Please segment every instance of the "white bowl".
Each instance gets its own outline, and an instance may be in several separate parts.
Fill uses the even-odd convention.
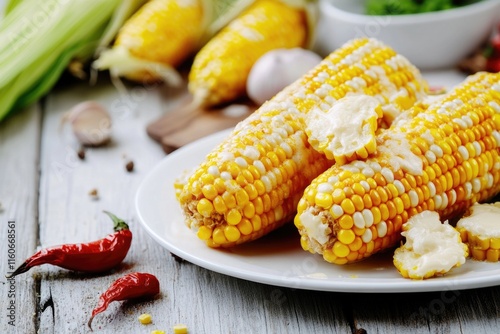
[[[422,70],[426,70],[452,67],[474,51],[489,37],[500,18],[500,0],[483,0],[477,3],[458,8],[434,12],[417,14],[386,16],[363,15],[365,0],[320,0],[320,14],[316,33],[317,38],[314,49],[321,55],[325,56],[351,39],[361,37],[372,37],[381,40],[409,59],[412,63]]]

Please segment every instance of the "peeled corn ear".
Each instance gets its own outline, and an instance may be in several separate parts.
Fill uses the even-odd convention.
[[[179,84],[181,79],[175,68],[194,52],[198,46],[206,21],[204,0],[151,0],[142,7],[125,23],[118,33],[116,40],[112,48],[102,52],[92,66],[100,70],[108,69],[113,77],[122,77],[142,83],[153,81],[164,81],[174,84]]]
[[[327,169],[333,163],[312,148],[307,140],[304,117],[312,108],[321,107],[328,108],[349,92],[363,92],[380,95],[386,106],[396,109],[401,107],[390,98],[394,90],[383,90],[378,83],[406,90],[405,104],[413,105],[422,94],[425,85],[417,70],[406,61],[406,65],[395,68],[384,65],[398,58],[393,50],[373,39],[360,39],[351,41],[330,55],[306,75],[279,93],[236,127],[230,136],[213,150],[185,182],[183,189],[178,191],[180,185],[176,183],[177,197],[185,213],[187,226],[196,232],[199,238],[206,241],[212,247],[229,247],[258,238],[290,221],[295,213],[297,204],[305,187],[318,175]],[[367,78],[367,86],[363,88],[356,86],[346,89],[346,83],[360,75],[359,68],[360,64],[364,66],[384,68],[375,76]]]
[[[308,29],[307,14],[303,7],[289,6],[286,1],[274,0],[257,0],[214,36],[196,55],[190,72],[188,88],[194,98],[194,104],[208,107],[228,102],[245,95],[247,77],[253,65],[262,55],[271,50],[281,48],[305,47],[308,39]]]
[[[334,166],[314,180],[306,190],[299,204],[295,224],[301,233],[301,244],[304,250],[321,254],[326,261],[338,264],[359,261],[379,251],[393,246],[400,241],[402,225],[412,216],[425,210],[438,212],[442,220],[454,217],[476,202],[488,199],[500,191],[500,74],[481,73],[471,77],[441,100],[424,109],[420,105],[413,110],[411,117],[402,117],[379,135],[377,153],[364,161],[356,161],[343,166]]]

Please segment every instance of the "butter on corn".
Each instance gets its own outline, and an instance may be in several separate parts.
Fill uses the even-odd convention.
[[[249,117],[237,125],[232,134],[213,150],[187,180],[182,190],[175,192],[185,214],[187,226],[211,247],[229,247],[258,238],[281,226],[292,219],[296,211],[297,204],[306,186],[333,163],[313,149],[307,140],[304,118],[311,109],[319,107],[327,109],[350,92],[378,95],[383,108],[400,111],[418,101],[424,94],[426,85],[416,68],[406,61],[395,68],[388,65],[400,58],[393,50],[375,39],[356,39],[331,54],[305,76],[279,93]],[[405,97],[393,98],[392,94],[386,96],[380,84],[406,89]],[[360,65],[370,68],[376,66],[384,69],[373,76],[363,75],[366,71],[360,69]],[[366,80],[366,86],[350,86],[345,83],[353,80],[357,75]]]
[[[306,132],[308,136],[308,140],[315,149],[325,154],[328,159],[333,159],[338,164],[343,164],[349,161],[357,159],[365,159],[376,150],[376,133],[378,129],[378,122],[383,118],[383,112],[379,102],[375,97],[361,94],[357,95],[350,95],[340,99],[328,110],[324,112],[313,108],[306,118]]]
[[[308,29],[307,14],[303,7],[289,5],[287,1],[273,0],[257,0],[247,8],[220,31],[196,54],[188,78],[188,88],[194,99],[194,104],[208,107],[229,102],[245,95],[247,79],[252,66],[262,55],[271,50],[281,48],[305,47],[308,41]]]
[[[122,77],[142,83],[154,81],[164,81],[174,84],[179,84],[181,79],[175,68],[187,59],[199,46],[199,41],[202,35],[206,20],[204,0],[151,0],[141,7],[123,26],[118,33],[114,45],[109,49],[102,52],[97,60],[93,63],[93,67],[100,70],[108,69],[113,77]]]
[[[490,204],[474,204],[463,217],[459,220],[456,226],[462,237],[462,240],[468,245],[471,256],[476,260],[494,262],[498,262],[500,257],[500,202]]]
[[[405,237],[405,243],[395,250],[393,259],[393,263],[402,276],[406,278],[417,279],[425,279],[446,274],[455,267],[459,267],[465,263],[468,256],[468,248],[462,241],[459,232],[446,222],[442,223],[437,212],[429,211],[424,211],[413,216],[403,225],[401,235]]]
[[[343,264],[361,260],[381,250],[394,246],[400,241],[402,226],[411,217],[424,210],[437,211],[443,220],[456,216],[475,203],[489,199],[500,191],[500,74],[480,73],[471,77],[440,100],[426,108],[418,103],[411,112],[411,117],[402,117],[396,120],[389,129],[380,133],[377,138],[377,152],[366,160],[357,160],[343,166],[335,165],[315,179],[305,191],[299,203],[295,223],[301,234],[301,244],[304,250],[321,254],[326,261],[337,264]]]

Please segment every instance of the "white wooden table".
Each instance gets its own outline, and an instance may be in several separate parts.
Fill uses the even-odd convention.
[[[93,326],[96,333],[149,333],[156,328],[171,334],[173,324],[185,323],[191,333],[361,333],[444,333],[495,333],[500,326],[500,286],[480,289],[423,293],[375,294],[309,291],[269,286],[218,274],[186,262],[179,262],[149,236],[139,224],[133,201],[137,188],[141,181],[165,155],[159,146],[146,135],[145,126],[176,105],[180,91],[163,87],[151,88],[131,87],[129,94],[122,96],[105,79],[92,88],[85,83],[67,83],[58,87],[40,103],[0,123],[0,201],[3,207],[0,217],[0,333],[89,333],[87,322],[100,294],[118,277],[133,271],[150,272],[160,278],[161,295],[152,301],[137,303],[113,303],[107,311],[95,318]],[[84,275],[47,265],[36,268],[10,282],[3,275],[10,270],[8,261],[9,247],[14,247],[17,266],[39,248],[58,244],[96,240],[112,232],[110,221],[101,211],[108,210],[125,219],[134,233],[134,238],[130,251],[123,264],[111,273],[104,275]],[[69,132],[60,128],[61,117],[72,105],[85,100],[96,100],[108,107],[113,118],[113,142],[106,147],[87,150],[85,160],[77,159],[79,145]],[[151,313],[154,324],[142,325],[136,318],[143,313]],[[134,160],[135,170],[130,173],[124,168],[128,160]],[[15,241],[8,239],[9,222],[15,233]],[[92,199],[88,192],[98,189],[99,200]],[[450,77],[452,81],[459,79],[458,75]]]

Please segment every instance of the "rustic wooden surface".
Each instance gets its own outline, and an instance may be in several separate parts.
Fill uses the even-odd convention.
[[[99,296],[116,278],[133,271],[153,272],[160,280],[162,294],[152,301],[137,303],[115,303],[105,312],[95,318],[93,326],[96,333],[149,333],[156,328],[172,334],[172,325],[179,323],[187,324],[190,333],[340,333],[382,333],[491,333],[498,332],[500,311],[500,287],[426,293],[362,294],[297,290],[260,284],[215,273],[186,262],[178,261],[146,234],[139,224],[133,202],[136,190],[141,181],[165,155],[161,147],[146,134],[146,127],[177,103],[178,91],[162,87],[130,87],[127,95],[121,95],[104,79],[97,87],[89,87],[84,82],[61,85],[37,105],[15,115],[0,124],[0,200],[3,208],[0,213],[0,333],[91,333],[86,324]],[[111,232],[111,224],[101,210],[109,210],[128,221],[134,234],[133,244],[123,264],[111,273],[100,275],[84,275],[45,265],[18,276],[12,285],[3,275],[11,270],[8,266],[8,221],[15,221],[16,266],[39,248],[62,243],[95,240]],[[78,144],[69,131],[60,124],[62,115],[75,104],[85,100],[97,100],[109,109],[113,119],[113,139],[109,146],[86,150],[85,161],[77,158]],[[143,313],[153,314],[153,325],[141,325],[136,318]],[[436,82],[440,74],[428,74],[431,82],[446,85],[460,79],[461,75],[449,76],[449,82]],[[15,300],[15,319],[7,317],[10,300]],[[126,172],[125,165],[131,159],[134,163],[133,173]],[[96,188],[100,197],[94,200],[88,193]],[[8,296],[13,288],[15,299]]]

